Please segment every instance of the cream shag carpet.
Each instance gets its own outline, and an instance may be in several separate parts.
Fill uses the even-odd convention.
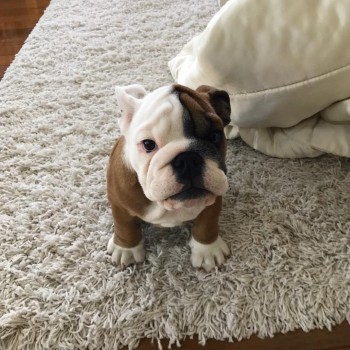
[[[256,152],[239,141],[229,142],[228,160],[231,189],[226,197],[222,220],[222,235],[232,249],[232,256],[221,270],[208,273],[191,268],[187,230],[145,229],[147,262],[140,266],[122,270],[111,265],[105,248],[112,233],[112,219],[106,198],[105,174],[108,155],[117,135],[116,106],[113,86],[138,82],[152,89],[172,82],[167,63],[191,37],[202,30],[216,10],[216,2],[208,0],[177,1],[83,0],[54,0],[0,83],[0,323],[0,349],[117,349],[125,345],[134,348],[142,337],[158,339],[167,337],[173,344],[197,333],[202,344],[208,338],[239,340],[255,333],[266,336],[299,328],[306,330],[334,325],[350,317],[350,160],[327,156],[316,159],[294,160],[272,159]]]

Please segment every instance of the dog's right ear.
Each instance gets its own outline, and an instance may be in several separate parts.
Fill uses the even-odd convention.
[[[121,133],[124,134],[128,128],[131,122],[133,116],[136,112],[141,104],[142,100],[147,93],[145,89],[142,85],[134,84],[135,85],[121,86],[116,86],[115,89],[119,111],[121,114],[121,118],[119,122]]]

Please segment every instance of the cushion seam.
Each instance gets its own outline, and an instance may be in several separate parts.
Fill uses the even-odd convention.
[[[330,76],[336,74],[340,71],[350,68],[350,64],[348,64],[344,66],[323,74],[314,77],[309,79],[282,86],[280,86],[263,90],[259,90],[245,93],[232,93],[228,94],[236,98],[239,97],[243,97],[251,95],[257,95],[261,94],[261,95],[272,92],[277,92],[288,89],[292,89],[299,86],[304,85],[310,82],[314,82],[318,80],[321,80]]]

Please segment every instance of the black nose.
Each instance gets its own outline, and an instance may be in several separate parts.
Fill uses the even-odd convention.
[[[187,182],[196,178],[201,178],[203,173],[204,162],[202,157],[198,153],[191,151],[181,153],[175,157],[171,163],[174,173],[178,181],[183,183]]]

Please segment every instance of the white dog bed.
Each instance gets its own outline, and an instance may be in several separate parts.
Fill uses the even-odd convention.
[[[194,88],[203,83],[227,90],[231,96],[232,112],[232,126],[227,130],[229,137],[240,135],[249,145],[269,155],[280,157],[315,157],[325,152],[350,157],[350,47],[348,43],[350,36],[350,0],[231,0],[224,5],[201,34],[193,38],[169,64],[173,76],[177,82]]]

